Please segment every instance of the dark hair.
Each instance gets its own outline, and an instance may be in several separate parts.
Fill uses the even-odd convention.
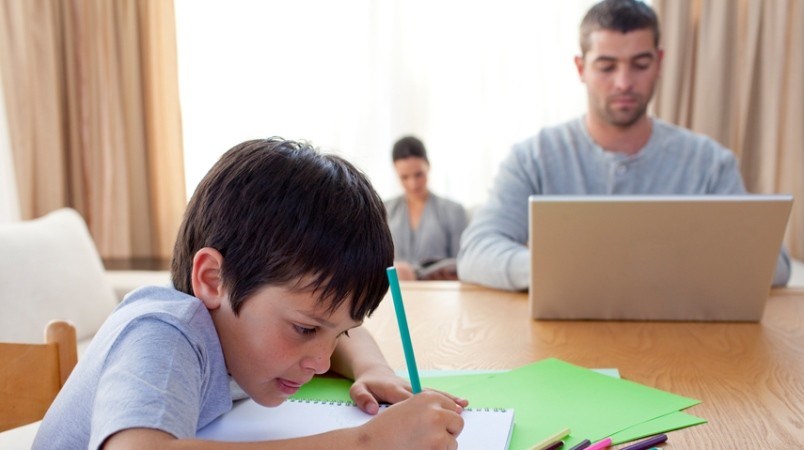
[[[580,46],[583,56],[589,50],[591,33],[600,30],[613,30],[626,33],[636,30],[649,29],[654,33],[654,45],[658,48],[660,35],[660,31],[657,16],[651,7],[641,1],[635,0],[604,0],[594,5],[587,13],[580,24]]]
[[[330,301],[329,310],[333,311],[351,296],[350,316],[355,320],[361,320],[374,311],[389,288],[384,268],[392,265],[394,252],[383,203],[365,176],[347,161],[337,156],[321,154],[308,144],[272,138],[242,142],[225,153],[199,184],[187,207],[178,235],[171,265],[172,282],[177,290],[193,295],[191,276],[194,255],[201,248],[212,247],[223,255],[221,275],[234,312],[238,314],[243,302],[265,285],[287,285],[294,290],[311,290],[320,294],[319,301]]]
[[[429,165],[429,162],[424,144],[421,140],[413,136],[407,136],[400,139],[394,144],[392,152],[392,161],[395,162],[398,160],[412,157],[423,158]]]

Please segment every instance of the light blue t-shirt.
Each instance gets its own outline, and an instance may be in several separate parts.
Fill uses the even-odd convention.
[[[34,449],[68,448],[72,449],[87,448],[96,449],[112,434],[128,428],[150,428],[164,431],[178,438],[193,438],[196,431],[232,408],[228,376],[219,340],[209,312],[200,300],[168,287],[146,287],[131,292],[109,317],[95,336],[43,420],[33,445]]]

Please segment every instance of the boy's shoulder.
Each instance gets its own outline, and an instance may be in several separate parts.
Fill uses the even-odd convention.
[[[147,333],[158,328],[179,333],[194,346],[215,349],[221,345],[211,315],[202,301],[197,298],[179,291],[170,286],[144,286],[130,292],[111,314],[93,339],[105,343],[101,345],[110,349],[118,345],[120,338],[144,327],[148,330],[139,331]]]
[[[149,323],[164,323],[172,326],[193,340],[217,342],[217,335],[210,314],[201,300],[191,295],[186,294],[168,286],[145,286],[130,292],[117,307],[107,321],[110,326],[116,329],[128,328],[136,324]]]
[[[220,343],[210,313],[199,299],[167,287],[150,286],[131,291],[107,319],[90,344],[40,426],[37,448],[97,448],[105,438],[124,428],[140,427],[160,429],[176,436],[192,437],[197,429],[231,408],[228,377]],[[97,424],[92,417],[105,418]]]
[[[201,309],[205,309],[203,302],[197,298],[179,291],[169,286],[144,286],[134,290],[127,294],[115,310],[113,314],[125,313],[127,315],[134,314],[165,313],[179,317],[189,318],[197,313]]]

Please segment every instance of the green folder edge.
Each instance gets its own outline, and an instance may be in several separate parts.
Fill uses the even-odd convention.
[[[542,378],[542,384],[557,383],[559,387],[565,388],[568,380],[573,380],[577,388],[604,389],[596,392],[612,391],[629,398],[630,402],[647,405],[647,412],[616,425],[591,426],[587,423],[574,431],[564,443],[567,448],[585,439],[597,440],[610,436],[614,444],[632,441],[647,436],[705,423],[704,419],[679,411],[700,402],[625,380],[618,379],[553,358],[548,358],[510,371],[502,372],[474,372],[422,377],[422,385],[427,388],[444,391],[470,399],[470,407],[491,407],[508,408],[513,406],[515,413],[515,423],[510,450],[525,449],[552,433],[551,429],[534,425],[538,416],[538,406],[519,404],[523,392],[527,393],[530,384],[528,378],[534,376]],[[302,387],[292,398],[300,399],[350,402],[349,390],[352,380],[326,375],[316,377]],[[585,408],[579,408],[577,415],[587,414],[586,421],[594,421],[587,416],[597,414],[606,421],[611,421],[612,411],[617,409],[617,405],[595,405],[595,400],[591,398],[572,399],[576,403],[588,404]],[[586,429],[595,430],[597,434],[590,436],[580,435]],[[571,397],[573,393],[564,391],[562,395]],[[504,391],[513,389],[506,397]],[[621,430],[616,426],[626,424]],[[563,412],[572,416],[572,412]],[[649,417],[644,414],[656,414]]]

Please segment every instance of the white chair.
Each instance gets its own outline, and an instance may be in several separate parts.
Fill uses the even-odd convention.
[[[75,325],[80,346],[92,337],[117,304],[116,295],[106,275],[102,262],[82,217],[73,209],[61,209],[34,220],[0,225],[0,307],[3,312],[0,316],[0,342],[40,343],[42,331],[50,320],[68,320]]]

